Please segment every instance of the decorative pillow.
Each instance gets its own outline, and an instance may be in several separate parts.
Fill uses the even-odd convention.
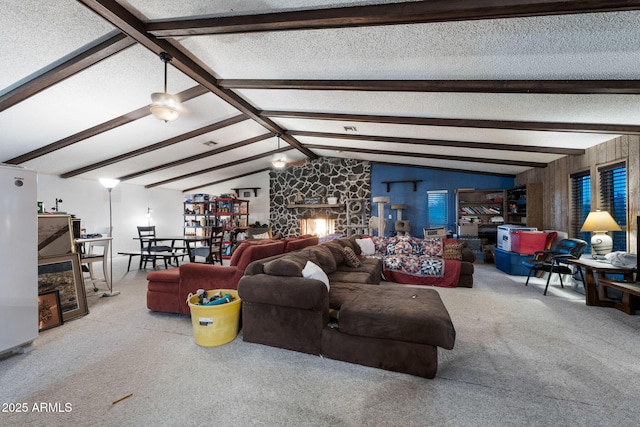
[[[410,234],[406,233],[398,233],[397,237],[397,241],[400,242],[411,242],[412,238],[412,237]]]
[[[373,240],[370,238],[366,238],[364,239],[356,239],[356,243],[360,246],[362,255],[366,255],[365,256],[374,254],[376,250]]]
[[[443,259],[454,260],[462,260],[462,250],[464,246],[464,243],[451,243],[446,245],[445,243],[442,257]]]
[[[270,237],[268,232],[266,232],[262,233],[253,235],[252,239],[260,240],[263,239],[269,239]]]
[[[328,292],[330,289],[329,280],[325,272],[317,265],[310,261],[307,261],[306,265],[302,271],[302,276],[305,278],[309,278],[322,281],[326,285]]]
[[[344,247],[342,250],[345,260],[345,262],[348,266],[356,268],[361,266],[361,263],[354,251],[349,247]]]
[[[437,257],[443,255],[443,243],[441,238],[425,238],[422,242],[422,249],[423,255],[428,256]]]

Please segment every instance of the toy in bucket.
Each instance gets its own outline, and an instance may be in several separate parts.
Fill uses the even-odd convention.
[[[224,289],[207,291],[200,289],[194,294],[189,294],[187,301],[191,312],[192,325],[194,329],[194,337],[196,344],[207,347],[225,344],[233,340],[238,335],[241,301],[236,290]]]

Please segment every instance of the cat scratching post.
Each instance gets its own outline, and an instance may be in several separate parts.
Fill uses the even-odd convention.
[[[390,198],[387,196],[379,196],[373,198],[373,203],[378,203],[378,236],[384,236],[385,227],[384,224],[384,204],[390,202]]]
[[[395,204],[391,205],[391,207],[392,210],[397,210],[397,220],[401,220],[400,221],[403,219],[402,215],[402,211],[407,208],[407,205],[405,204]]]
[[[395,231],[398,232],[410,232],[410,221],[404,221],[402,215],[403,210],[407,208],[407,204],[391,204],[391,209],[397,211],[397,220],[394,225]]]

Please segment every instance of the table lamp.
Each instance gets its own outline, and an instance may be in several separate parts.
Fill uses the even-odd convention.
[[[607,231],[621,231],[620,227],[609,213],[610,212],[598,210],[597,211],[589,213],[580,231],[583,232],[593,232],[591,240],[591,246],[594,253],[602,256],[611,252],[613,247],[613,241],[611,237],[607,235]]]

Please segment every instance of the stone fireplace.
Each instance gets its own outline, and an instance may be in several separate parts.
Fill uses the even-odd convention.
[[[270,224],[274,234],[281,233],[284,237],[311,233],[308,218],[325,219],[329,222],[316,221],[313,226],[318,231],[312,234],[335,233],[346,234],[347,219],[345,201],[349,199],[370,199],[371,194],[370,179],[370,162],[353,159],[330,158],[324,157],[311,161],[307,165],[290,167],[282,170],[271,170],[270,175]],[[338,199],[336,205],[328,204],[330,196]],[[304,203],[304,200],[313,199],[314,203]],[[304,225],[307,231],[303,231],[303,219],[307,220]],[[304,199],[301,204],[299,198]]]
[[[315,216],[317,217],[305,218],[300,218],[300,230],[302,235],[307,234],[314,234],[320,237],[324,237],[335,233],[335,219],[329,217]]]

